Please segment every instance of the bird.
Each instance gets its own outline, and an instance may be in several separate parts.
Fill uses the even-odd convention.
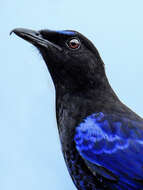
[[[104,63],[96,47],[89,39],[79,32],[72,30],[53,30],[45,29],[37,31],[21,28],[17,28],[11,31],[11,32],[34,45],[39,51],[50,73],[55,87],[56,99],[56,116],[59,135],[63,154],[66,165],[73,182],[78,190],[143,190],[143,119],[124,104],[120,100],[110,85],[106,75]]]

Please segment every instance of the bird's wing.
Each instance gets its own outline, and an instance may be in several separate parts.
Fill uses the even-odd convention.
[[[125,183],[127,180],[129,184],[131,180],[132,181],[142,183],[143,179],[143,122],[132,121],[132,120],[115,115],[104,114],[102,113],[99,113],[88,116],[79,126],[76,127],[76,131],[74,139],[76,146],[76,148],[81,156],[84,160],[88,168],[94,173],[98,173],[102,176],[111,180],[115,180],[122,179]]]

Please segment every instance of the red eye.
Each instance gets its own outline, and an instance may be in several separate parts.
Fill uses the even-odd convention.
[[[72,49],[78,49],[80,46],[80,41],[77,39],[72,39],[68,42],[68,46]]]

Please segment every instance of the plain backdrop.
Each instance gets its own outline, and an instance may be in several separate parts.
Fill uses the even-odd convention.
[[[14,35],[9,36],[9,32],[16,27],[23,27],[37,30],[46,28],[54,30],[58,30],[69,29],[78,30],[92,40],[99,51],[105,63],[107,75],[112,86],[121,100],[136,112],[142,116],[143,114],[142,98],[143,94],[143,14],[142,8],[143,4],[143,0],[122,0],[118,1],[112,0],[90,0],[86,1],[80,0],[42,0],[38,1],[32,0],[1,0],[0,3],[0,190],[76,190],[67,171],[63,158],[57,130],[55,114],[55,97],[54,86],[44,63],[37,50],[30,44]]]

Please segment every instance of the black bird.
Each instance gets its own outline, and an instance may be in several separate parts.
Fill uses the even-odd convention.
[[[32,30],[18,28],[12,31],[17,35],[36,46],[40,52],[45,62],[52,77],[56,91],[56,114],[59,134],[62,146],[62,150],[67,167],[74,183],[78,190],[135,190],[143,190],[143,119],[136,114],[120,101],[111,87],[106,76],[105,71],[104,64],[95,46],[88,39],[78,32],[69,30],[60,31],[42,30],[37,32]]]

